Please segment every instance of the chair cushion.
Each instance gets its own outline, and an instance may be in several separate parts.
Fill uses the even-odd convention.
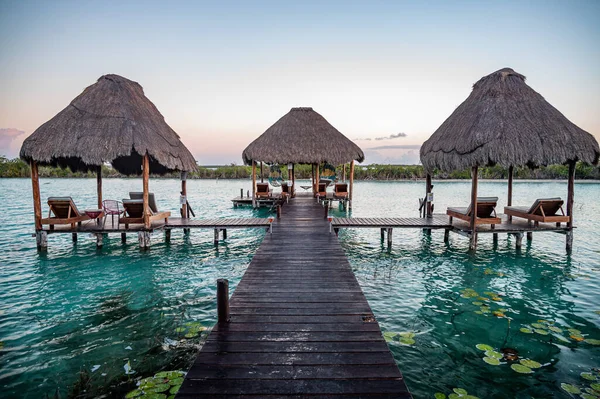
[[[158,213],[158,209],[156,203],[154,193],[150,192],[148,194],[148,204],[150,208],[153,213]],[[143,192],[130,192],[129,194],[131,199],[139,200],[143,200]]]

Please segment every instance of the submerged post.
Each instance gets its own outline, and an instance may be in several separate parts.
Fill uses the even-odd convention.
[[[143,158],[143,166],[142,164],[143,170],[143,219],[145,228],[150,228],[150,220],[149,197],[149,188],[148,184],[149,176],[149,155],[146,153]]]
[[[512,197],[513,181],[513,177],[514,167],[511,165],[508,170],[508,189],[507,206],[512,206]],[[510,214],[508,217],[508,221],[510,222],[512,221],[512,217]]]
[[[573,237],[573,216],[574,194],[574,183],[576,162],[572,160],[569,164],[568,184],[567,207],[567,216],[569,217],[569,221],[567,223],[568,230],[566,236],[566,249],[569,253],[572,249]]]
[[[354,172],[355,166],[355,162],[353,159],[350,164],[350,174],[349,189],[349,193],[348,200],[349,198],[348,205],[349,209],[353,208],[352,207],[353,192]]]
[[[471,205],[471,214],[470,227],[471,231],[470,242],[470,250],[476,250],[477,244],[476,217],[477,219],[477,200],[478,170],[478,166],[472,166],[472,182]]]
[[[37,231],[42,229],[42,225],[41,220],[42,219],[40,191],[39,180],[38,167],[37,162],[31,161],[30,165],[31,169],[31,174],[33,195],[34,215],[35,229]]]
[[[224,323],[228,322],[230,318],[229,311],[229,300],[228,279],[217,279],[217,303],[218,323]]]

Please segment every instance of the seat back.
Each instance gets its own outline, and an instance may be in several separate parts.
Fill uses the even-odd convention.
[[[156,204],[155,197],[154,193],[150,192],[148,194],[148,203],[150,210],[154,213],[158,213],[158,209]],[[129,194],[131,199],[139,200],[143,200],[143,192],[130,192]]]
[[[259,194],[265,194],[269,193],[269,184],[267,183],[256,183],[256,193]]]
[[[76,217],[81,216],[78,210],[71,197],[48,197],[48,204],[52,213],[54,214],[56,218],[65,219],[71,217]],[[69,216],[69,210],[71,211]]]
[[[477,218],[488,218],[492,216],[492,213],[495,217],[495,208],[497,205],[498,197],[477,197]],[[471,215],[472,207],[470,204],[467,210],[467,215]]]
[[[319,182],[318,187],[318,191],[321,195],[321,193],[326,193],[326,188],[328,184],[329,183],[323,183]]]
[[[114,200],[106,200],[102,201],[104,213],[107,215],[115,215],[120,214],[124,211],[123,210],[122,206],[120,205],[120,201]]]
[[[128,217],[135,218],[143,218],[143,199],[123,199],[122,201],[124,209]]]
[[[287,183],[281,183],[282,194],[283,193],[289,193],[289,187]]]
[[[554,216],[561,208],[564,202],[561,198],[557,197],[556,198],[538,199],[533,203],[528,212],[528,213],[536,215]],[[543,208],[543,213],[541,212]]]
[[[348,192],[348,184],[346,183],[336,183],[334,187],[334,190],[336,194],[344,194]]]

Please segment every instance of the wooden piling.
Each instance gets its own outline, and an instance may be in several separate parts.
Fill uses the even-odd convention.
[[[470,228],[471,232],[470,239],[470,250],[476,251],[477,245],[477,227],[476,223],[477,207],[478,173],[478,167],[474,166],[472,169],[472,181],[471,204],[471,213]]]
[[[166,243],[170,243],[171,237],[171,229],[165,229],[165,241]]]
[[[143,166],[142,164],[143,170],[143,215],[144,225],[147,229],[151,227],[150,220],[149,197],[149,155],[146,153],[143,158]]]
[[[348,208],[351,209],[352,208],[353,192],[354,172],[355,166],[355,162],[353,159],[350,164],[350,178],[349,185],[348,204]]]
[[[229,302],[229,298],[228,279],[217,279],[217,303],[218,323],[224,323],[229,322],[230,316]]]
[[[447,243],[449,242],[449,235],[450,231],[449,229],[445,229],[444,232],[444,242]]]
[[[220,229],[216,228],[214,230],[214,237],[213,242],[215,246],[218,246],[219,242],[219,230]]]
[[[124,245],[125,244],[127,240],[126,237],[126,233],[121,233],[121,241]]]
[[[102,186],[102,165],[98,165],[100,166],[97,166],[97,201],[98,209],[102,209],[103,205]]]
[[[78,239],[78,237],[77,233],[72,233],[72,242],[76,243]]]
[[[392,245],[392,234],[393,230],[392,228],[388,228],[387,231],[387,245],[388,249],[391,249]]]
[[[572,231],[573,225],[573,216],[574,194],[574,184],[575,170],[576,164],[574,160],[569,163],[568,187],[567,204],[567,216],[569,216],[569,221],[567,222],[567,226],[569,229],[566,236],[566,249],[569,253],[572,249],[573,237]]]
[[[507,206],[512,206],[512,199],[513,183],[513,179],[514,167],[511,165],[508,170],[508,189]],[[511,222],[512,220],[512,216],[508,214],[508,221]]]
[[[32,188],[33,194],[34,216],[35,227],[36,231],[43,229],[41,221],[42,217],[41,204],[41,199],[39,181],[38,167],[37,162],[31,161],[30,165],[31,169]]]

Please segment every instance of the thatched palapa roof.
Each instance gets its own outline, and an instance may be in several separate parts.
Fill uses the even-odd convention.
[[[589,163],[597,163],[600,156],[599,144],[594,137],[571,122],[539,94],[525,83],[525,77],[509,68],[504,68],[480,79],[474,86],[471,94],[432,135],[423,145],[420,151],[422,165],[430,171],[436,168],[446,171],[461,170],[475,166],[485,166],[497,164],[504,166],[526,166],[534,167],[542,165],[561,164],[571,161],[583,161]]]
[[[276,164],[285,164],[289,163],[302,164],[319,164],[325,162],[335,165],[346,163],[355,160],[362,162],[364,158],[364,153],[359,147],[336,129],[322,116],[309,107],[293,108],[255,140],[243,151],[243,159],[246,164],[250,164],[254,161]]]
[[[21,149],[20,156],[25,161],[35,160],[42,165],[69,167],[73,170],[89,170],[101,165],[105,162],[110,162],[121,174],[140,174],[143,155],[147,152],[150,157],[150,172],[161,174],[173,170],[190,171],[196,169],[196,161],[188,149],[184,146],[179,137],[167,124],[155,105],[146,97],[140,84],[117,75],[106,75],[99,78],[96,83],[88,87],[63,110],[39,128],[25,140]]]

